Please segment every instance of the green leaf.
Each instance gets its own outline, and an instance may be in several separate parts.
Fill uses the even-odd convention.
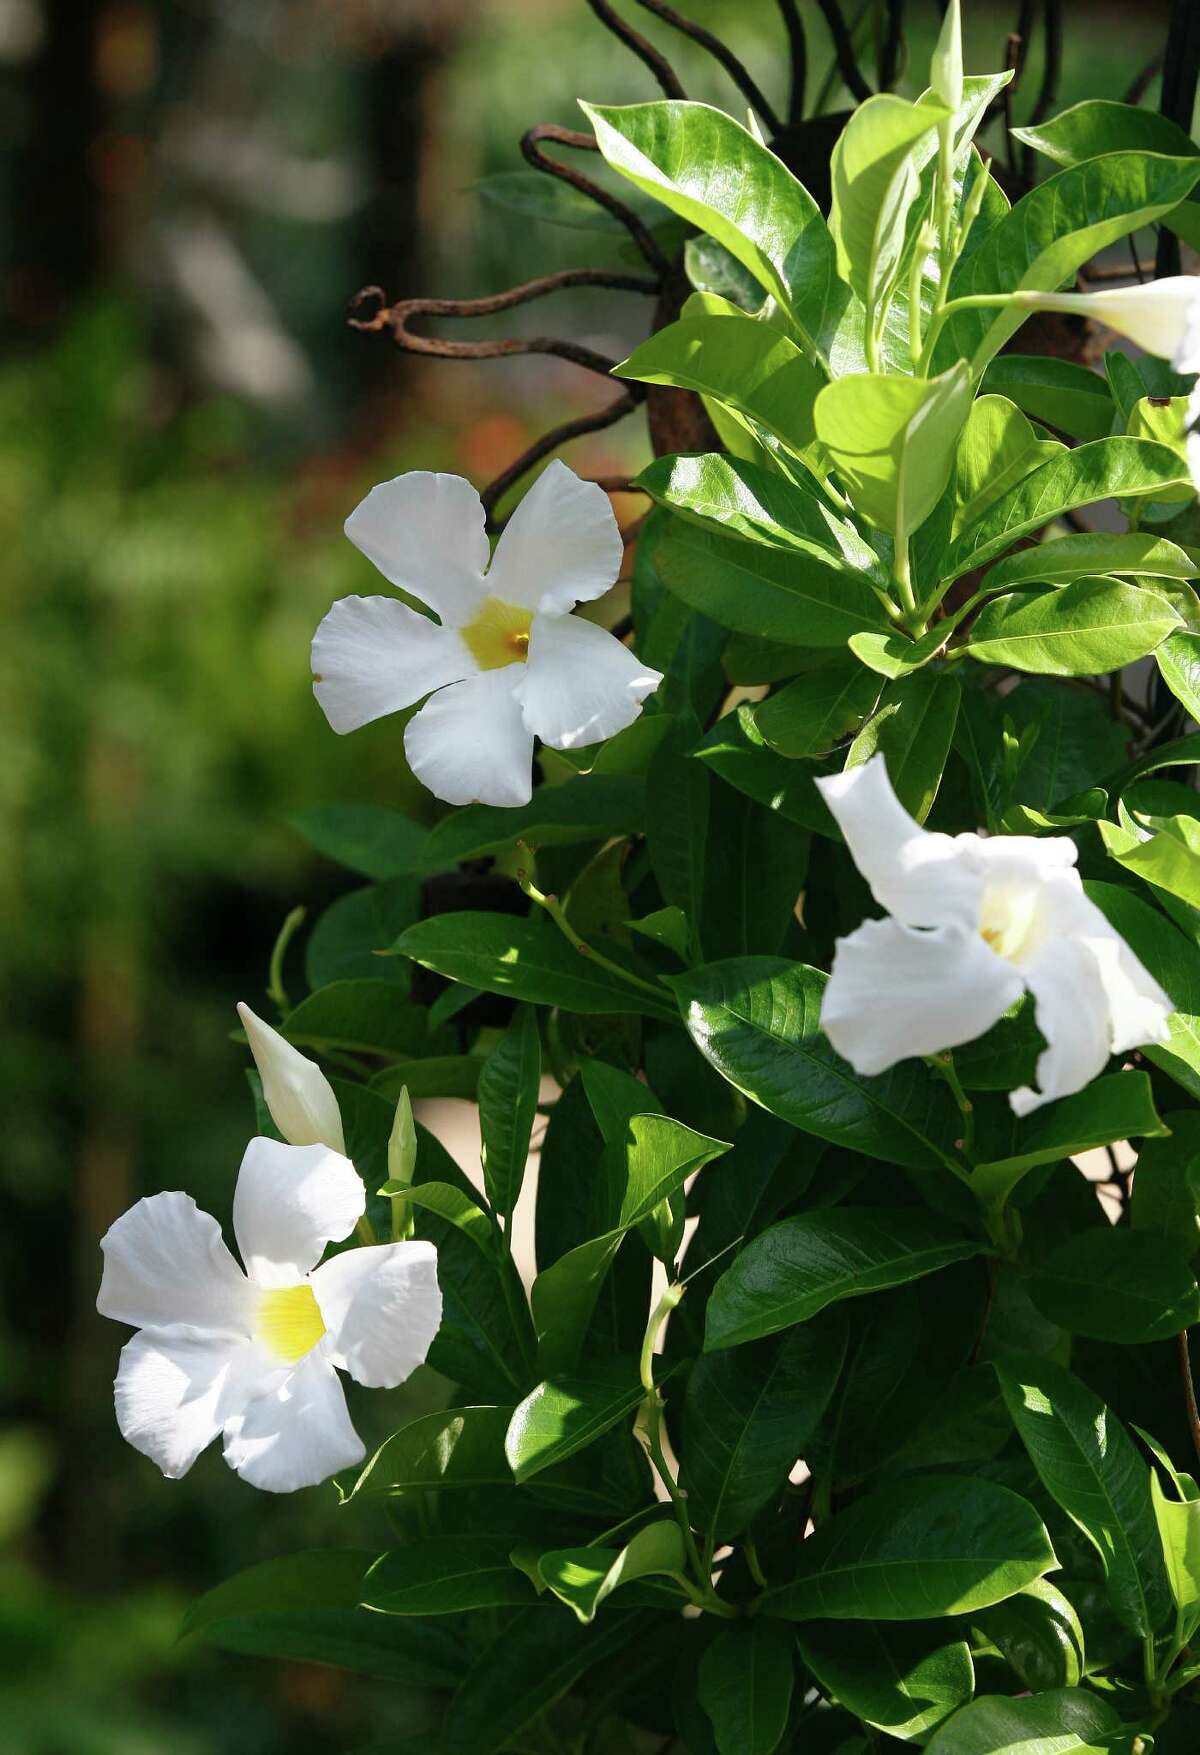
[[[794,453],[803,453],[816,437],[811,410],[825,378],[794,343],[775,326],[732,312],[725,314],[687,315],[655,333],[614,370],[614,376],[652,384],[673,386],[711,397],[755,428],[762,428]]]
[[[1077,1612],[1068,1598],[1052,1582],[1041,1578],[1004,1602],[979,1612],[972,1618],[973,1625],[998,1651],[1024,1684],[1034,1692],[1057,1687],[1073,1687],[1081,1680],[1085,1669],[1084,1635]]]
[[[985,1245],[954,1231],[942,1220],[920,1208],[869,1209],[855,1207],[807,1213],[780,1221],[747,1244],[718,1281],[708,1304],[705,1351],[735,1346],[807,1320],[831,1303],[895,1287],[979,1254]]]
[[[815,202],[777,157],[730,117],[705,105],[671,100],[618,108],[581,104],[606,160],[633,183],[721,244],[776,298],[794,324],[808,353],[814,356],[836,282],[833,241]]]
[[[374,1075],[370,1088],[393,1104],[398,1098],[401,1089],[406,1087],[412,1100],[433,1097],[459,1097],[474,1102],[483,1065],[483,1059],[474,1055],[438,1055],[409,1060],[402,1060]],[[451,987],[448,992],[461,991]]]
[[[704,1056],[737,1089],[796,1128],[877,1159],[918,1169],[944,1165],[960,1130],[959,1113],[944,1085],[920,1061],[908,1061],[879,1078],[863,1078],[833,1051],[819,1029],[820,1004],[827,976],[805,965],[771,958],[745,958],[712,964],[671,979],[687,1028]]]
[[[388,1180],[378,1192],[382,1196],[402,1195],[413,1207],[431,1212],[453,1225],[471,1240],[488,1260],[497,1263],[501,1258],[502,1250],[494,1224],[480,1208],[456,1186],[436,1181],[428,1181],[415,1185],[405,1182]]]
[[[1167,636],[1182,626],[1181,618],[1161,596],[1109,578],[1083,577],[1057,591],[1021,592],[989,599],[977,614],[965,649],[978,662],[1003,665],[1034,673],[1065,676],[1090,676],[1120,669],[1153,651]]]
[[[667,738],[660,744],[652,759],[647,780],[647,811],[646,844],[652,869],[665,903],[678,909],[695,930],[703,914],[704,880],[704,850],[707,837],[710,801],[710,780],[704,769],[689,759],[687,751],[699,729],[691,715],[675,721]]]
[[[1003,1117],[1003,1135],[981,1134],[980,1150],[996,1154],[978,1161],[972,1176],[972,1186],[983,1203],[1001,1205],[1029,1169],[1121,1140],[1162,1135],[1167,1131],[1155,1108],[1149,1078],[1143,1071],[1131,1070],[1103,1076],[1085,1090],[1052,1103],[1023,1120],[1007,1115]],[[1003,1155],[996,1149],[1003,1141]]]
[[[1191,719],[1200,719],[1200,634],[1184,630],[1173,631],[1156,650],[1155,657],[1159,672],[1170,691],[1183,706]]]
[[[305,975],[309,989],[320,989],[338,981],[350,979],[375,979],[407,989],[410,973],[402,965],[379,955],[419,913],[419,890],[415,878],[400,878],[357,889],[336,899],[318,918],[305,947]]]
[[[856,737],[847,754],[846,769],[858,767],[880,752],[885,756],[889,778],[901,803],[918,822],[924,822],[935,801],[952,741],[961,699],[959,681],[947,674],[919,669],[885,686],[875,712]]]
[[[697,291],[718,296],[752,315],[758,314],[766,301],[762,287],[734,256],[713,239],[700,234],[687,238],[684,250],[684,269],[689,282]]]
[[[322,1052],[337,1050],[394,1056],[418,1054],[427,1046],[436,1049],[442,1043],[428,1034],[426,1011],[406,1000],[393,981],[363,979],[338,981],[310,995],[286,1015],[279,1029],[291,1043]]]
[[[1185,1618],[1185,1627],[1194,1628],[1200,1603],[1200,1498],[1193,1497],[1182,1501],[1168,1498],[1155,1471],[1151,1470],[1150,1488],[1153,1508],[1162,1546],[1167,1575],[1174,1602]]]
[[[799,1635],[801,1656],[824,1693],[861,1719],[901,1741],[919,1741],[973,1695],[974,1669],[968,1644],[939,1627],[898,1624],[827,1625],[818,1621],[801,1628]]]
[[[987,590],[1037,583],[1069,584],[1072,580],[1085,576],[1128,574],[1188,580],[1194,575],[1195,566],[1189,556],[1174,543],[1142,532],[1125,533],[1089,532],[1063,536],[1007,556],[990,569],[984,583]]]
[[[612,1610],[591,1627],[583,1628],[563,1612],[554,1613],[539,1605],[505,1618],[495,1641],[483,1649],[462,1679],[449,1707],[442,1728],[439,1755],[493,1755],[510,1746],[520,1732],[558,1699],[589,1669],[621,1651],[653,1625],[653,1618],[639,1611]]]
[[[1167,1019],[1168,1037],[1166,1043],[1148,1043],[1138,1052],[1164,1070],[1194,1096],[1200,1097],[1200,950],[1144,899],[1114,885],[1087,881],[1084,889],[1136,956],[1170,995],[1176,1008]]]
[[[207,1641],[229,1651],[334,1666],[418,1688],[452,1686],[462,1670],[466,1651],[450,1631],[437,1625],[392,1623],[360,1607],[363,1581],[377,1556],[360,1550],[329,1549],[298,1552],[253,1566],[200,1597],[189,1607],[181,1633],[203,1635]]]
[[[847,1327],[843,1312],[836,1311],[785,1334],[730,1351],[706,1354],[696,1361],[689,1375],[684,1406],[681,1475],[695,1522],[719,1542],[735,1537],[776,1494],[822,1418],[837,1382],[846,1348]]]
[[[905,1621],[968,1613],[1009,1597],[1059,1565],[1039,1516],[1026,1499],[982,1477],[931,1474],[894,1480],[885,1489],[861,1498],[826,1522],[800,1546],[797,1577],[765,1593],[762,1612],[797,1620],[822,1619]]]
[[[378,1558],[363,1580],[361,1601],[366,1608],[386,1614],[400,1616],[456,1614],[483,1608],[517,1607],[536,1602],[536,1592],[528,1577],[509,1560],[509,1539],[480,1536],[440,1536],[411,1542]]]
[[[1180,1253],[1153,1233],[1108,1225],[1070,1237],[1040,1260],[1028,1282],[1029,1293],[1044,1316],[1072,1333],[1128,1346],[1165,1339],[1200,1321],[1200,1290],[1194,1273]]]
[[[1082,1689],[1066,1688],[1015,1700],[994,1695],[976,1700],[948,1721],[926,1746],[928,1755],[1117,1755],[1130,1749],[1130,1733],[1107,1702]]]
[[[1147,1140],[1139,1148],[1136,1174],[1130,1205],[1130,1220],[1135,1229],[1156,1237],[1180,1252],[1191,1262],[1200,1250],[1200,1111],[1188,1110],[1167,1114],[1163,1119],[1170,1137]]]
[[[441,914],[418,923],[402,934],[392,949],[449,978],[483,990],[586,1014],[639,1013],[660,1019],[670,1016],[669,1007],[656,1001],[653,994],[626,982],[577,953],[552,923],[486,912]]]
[[[869,583],[831,546],[819,558],[815,552],[769,548],[717,534],[686,519],[676,517],[664,532],[656,552],[660,574],[668,589],[686,603],[725,627],[780,642],[810,648],[843,648],[850,635],[864,628],[889,629],[890,623]]]
[[[423,851],[429,830],[398,812],[377,805],[349,803],[312,807],[293,814],[288,822],[317,852],[362,875],[379,881],[420,870],[423,860]]]
[[[644,824],[645,800],[642,782],[634,776],[619,774],[592,774],[536,788],[529,804],[515,808],[472,804],[450,814],[429,834],[422,857],[423,870],[442,871],[512,846],[518,838],[536,847],[576,844],[640,831]]]
[[[622,222],[589,197],[562,181],[537,170],[495,172],[479,179],[470,187],[485,203],[507,214],[515,214],[522,219],[573,229],[604,232],[624,238],[628,235]],[[660,217],[649,204],[637,202],[636,208],[645,223]]]
[[[1071,1373],[1041,1357],[1007,1354],[996,1366],[1005,1400],[1026,1449],[1048,1493],[1085,1534],[1099,1553],[1113,1609],[1127,1630],[1142,1638],[1158,1629],[1167,1614],[1169,1598],[1150,1497],[1147,1470],[1125,1428],[1113,1413]]]
[[[811,838],[782,811],[753,800],[742,791],[714,778],[712,786],[710,832],[705,848],[705,906],[700,949],[706,958],[777,953],[794,924],[796,899],[805,881]]]
[[[996,558],[1023,537],[1035,533],[1067,511],[1110,497],[1133,497],[1160,494],[1162,489],[1187,479],[1173,451],[1149,441],[1119,436],[1084,444],[1050,459],[1025,477],[986,510],[983,517],[963,531],[941,558],[941,582],[949,581]]]
[[[1159,156],[1137,151],[1112,152],[1061,171],[1027,193],[975,248],[961,259],[950,280],[950,298],[1021,289],[1056,291],[1100,250],[1165,215],[1187,196],[1200,177],[1200,162],[1194,158]],[[1001,306],[994,310],[967,310],[954,314],[941,335],[935,361],[971,356],[973,371],[980,372],[1026,318],[1023,310]]]
[[[907,215],[919,195],[919,181],[911,150],[919,140],[952,115],[950,110],[935,102],[912,103],[891,93],[884,93],[868,98],[855,110],[838,139],[831,160],[832,204],[828,226],[835,242],[839,274],[858,295],[877,326],[882,313],[879,308],[894,287],[904,251]]]
[[[1197,149],[1187,132],[1165,116],[1131,104],[1102,99],[1089,99],[1074,105],[1048,120],[1012,129],[1014,136],[1061,166],[1070,167],[1088,159],[1119,151],[1133,151],[1179,158],[1197,155]]]
[[[770,749],[762,739],[749,708],[744,706],[718,720],[693,751],[694,756],[730,785],[793,823],[828,834],[836,833],[834,822],[818,791],[812,771]]]
[[[967,611],[965,607],[942,617],[917,640],[897,630],[890,634],[867,632],[852,635],[848,643],[851,650],[861,663],[877,674],[891,680],[897,680],[920,668],[940,654],[957,626]]]
[[[585,1447],[606,1433],[637,1406],[645,1394],[633,1361],[595,1362],[585,1371],[540,1383],[513,1412],[505,1440],[505,1455],[518,1485]]]
[[[816,431],[848,489],[856,510],[901,543],[931,514],[949,479],[959,435],[971,405],[972,387],[965,363],[960,363],[932,380],[861,374],[844,377],[823,388],[815,404]]]
[[[489,1056],[480,1075],[478,1090],[485,1190],[495,1213],[506,1218],[513,1212],[523,1182],[532,1129],[537,1110],[541,1076],[541,1048],[536,1014],[530,1007],[519,1007],[503,1037]]]
[[[1102,821],[1097,825],[1108,854],[1126,869],[1132,871],[1156,888],[1195,907],[1200,906],[1200,826],[1192,816],[1161,819],[1161,831],[1146,838],[1132,829]]]
[[[750,711],[750,716],[757,731],[773,749],[790,758],[811,758],[828,752],[870,712],[881,690],[878,678],[853,658],[802,675]],[[856,641],[887,636],[854,635]]]
[[[511,1486],[514,1480],[505,1456],[504,1443],[513,1412],[511,1407],[478,1406],[436,1411],[412,1421],[383,1442],[365,1464],[346,1497],[350,1499],[361,1492],[394,1493],[416,1489],[471,1488],[496,1485]]]
[[[790,1629],[761,1619],[719,1634],[705,1650],[699,1664],[698,1701],[712,1723],[718,1755],[771,1755],[780,1743],[788,1722],[794,1684],[795,1642]]]
[[[1050,356],[1002,354],[990,360],[981,385],[985,393],[998,392],[1015,404],[1024,414],[1078,440],[1091,441],[1111,433],[1116,409],[1107,383],[1101,375],[1075,362]]]
[[[648,1576],[680,1574],[686,1567],[683,1539],[678,1522],[662,1520],[643,1527],[623,1548],[590,1547],[545,1551],[538,1560],[538,1573],[544,1584],[572,1609],[581,1624],[591,1624],[601,1603],[618,1587]]]

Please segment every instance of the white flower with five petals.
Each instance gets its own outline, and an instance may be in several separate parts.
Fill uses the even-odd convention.
[[[1027,991],[1033,996],[1037,1025],[1047,1045],[1037,1061],[1038,1088],[1012,1091],[1009,1102],[1019,1116],[1084,1087],[1102,1071],[1110,1055],[1165,1039],[1172,1002],[1085,893],[1074,866],[1078,851],[1068,838],[928,833],[906,812],[893,791],[882,755],[818,783],[858,868],[891,918],[869,921],[838,942],[821,1012],[821,1025],[834,1048],[862,1074],[875,1076],[905,1058],[941,1052],[975,1039],[999,1020]]]
[[[388,597],[348,597],[337,602],[321,622],[312,645],[313,690],[334,731],[344,733],[431,696],[405,729],[405,752],[414,774],[437,796],[453,804],[522,805],[531,798],[534,738],[558,749],[573,749],[610,737],[636,720],[642,702],[663,679],[606,630],[570,613],[574,605],[603,596],[617,578],[622,557],[621,537],[606,493],[556,461],[546,469],[508,521],[490,563],[484,509],[476,491],[460,476],[412,471],[373,489],[346,521],[345,532],[388,580],[437,613],[437,622]]]
[[[216,1436],[223,1436],[225,1459],[247,1482],[273,1492],[309,1487],[362,1460],[366,1452],[349,1418],[338,1370],[369,1387],[396,1388],[424,1360],[442,1318],[434,1247],[426,1242],[406,1242],[351,1248],[322,1263],[325,1246],[348,1237],[365,1210],[365,1187],[350,1161],[322,1145],[298,1147],[257,1137],[244,1153],[233,1203],[233,1225],[244,1268],[230,1254],[216,1221],[183,1192],[165,1192],[140,1200],[103,1237],[104,1271],[96,1306],[101,1314],[139,1329],[123,1349],[115,1385],[116,1412],[121,1434],[171,1478],[181,1477]]]

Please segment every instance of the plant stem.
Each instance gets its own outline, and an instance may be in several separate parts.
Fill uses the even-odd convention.
[[[1194,1448],[1200,1461],[1200,1417],[1191,1365],[1189,1331],[1185,1328],[1177,1335],[1177,1345],[1188,1420]]]
[[[942,303],[942,292],[932,314],[922,353],[922,374],[927,375],[929,363],[942,328],[949,317],[962,310],[989,308],[1006,305],[1014,301],[1011,294],[985,294],[964,296]]]
[[[905,540],[897,545],[894,563],[894,573],[906,616],[910,621],[918,616],[916,600],[911,577],[911,568],[908,539],[906,535]]]
[[[652,995],[662,1004],[666,1005],[666,996],[661,987],[643,979],[597,951],[583,940],[570,923],[558,898],[541,892],[522,868],[515,873],[516,880],[525,894],[548,914],[576,951],[624,982]]]
[[[282,979],[282,972],[285,955],[292,939],[305,919],[306,911],[304,907],[298,906],[290,911],[283,921],[271,953],[266,994],[283,1014],[290,1010],[290,1001]]]
[[[959,1147],[970,1162],[974,1144],[974,1107],[963,1088],[954,1065],[952,1053],[946,1053],[930,1057],[930,1063],[947,1084],[963,1119],[964,1136],[958,1143]]]

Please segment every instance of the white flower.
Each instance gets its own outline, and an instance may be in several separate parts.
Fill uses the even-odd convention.
[[[262,1081],[263,1096],[274,1123],[285,1140],[293,1146],[320,1144],[339,1154],[346,1152],[340,1110],[333,1088],[316,1063],[304,1056],[274,1029],[258,1018],[246,1004],[238,1003],[237,1010]]]
[[[1034,996],[1037,1025],[1047,1044],[1036,1065],[1040,1088],[1012,1091],[1009,1102],[1019,1116],[1084,1087],[1102,1071],[1109,1056],[1166,1037],[1170,1000],[1083,891],[1069,838],[930,834],[909,817],[893,790],[881,755],[818,783],[856,864],[890,918],[870,921],[838,942],[820,1020],[832,1045],[863,1075],[876,1075],[906,1057],[933,1054],[972,1040],[994,1025],[1027,990]]]
[[[431,792],[453,804],[521,805],[531,798],[533,738],[563,750],[600,741],[630,725],[662,678],[603,628],[569,614],[574,604],[599,598],[616,581],[622,557],[621,537],[606,494],[556,460],[529,490],[500,537],[489,568],[483,504],[469,482],[457,476],[414,471],[374,488],[346,520],[345,532],[387,579],[436,611],[440,625],[390,597],[348,597],[335,604],[319,626],[312,645],[313,690],[333,729],[342,734],[432,695],[405,730],[405,748],[410,767]]]
[[[116,1414],[122,1435],[172,1479],[184,1475],[204,1448],[221,1434],[226,1461],[249,1483],[278,1493],[316,1484],[363,1459],[365,1450],[351,1423],[337,1369],[370,1387],[395,1388],[424,1360],[442,1318],[434,1247],[426,1242],[351,1248],[319,1266],[326,1243],[347,1238],[365,1209],[365,1190],[350,1161],[320,1145],[297,1147],[258,1137],[247,1146],[233,1203],[233,1224],[245,1272],[224,1244],[218,1224],[182,1192],[165,1192],[141,1200],[113,1224],[102,1241],[104,1270],[96,1307],[101,1313],[140,1330],[123,1348],[115,1386]]]
[[[1173,276],[1140,285],[1082,294],[1019,291],[1011,295],[1013,302],[1033,308],[1079,315],[1099,321],[1148,352],[1170,360],[1174,370],[1185,375],[1200,371],[1200,276]]]

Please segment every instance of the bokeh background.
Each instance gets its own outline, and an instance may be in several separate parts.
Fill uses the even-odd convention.
[[[109,1388],[123,1331],[95,1316],[99,1235],[141,1193],[183,1186],[222,1218],[253,1115],[231,1006],[260,1000],[274,935],[297,902],[313,911],[355,881],[311,853],[288,819],[331,799],[378,800],[424,816],[432,806],[407,776],[394,721],[336,739],[311,701],[307,642],[332,598],[372,587],[369,566],[340,536],[341,521],[368,485],[413,466],[454,470],[483,485],[549,424],[599,408],[612,389],[572,365],[546,357],[472,364],[415,360],[343,324],[348,295],[374,281],[394,296],[478,296],[563,266],[631,267],[620,230],[551,226],[507,205],[526,185],[480,181],[524,169],[517,140],[534,121],[577,125],[576,95],[622,103],[659,95],[649,75],[579,0],[0,0],[0,1254],[0,1755],[317,1755],[385,1741],[409,1707],[361,1678],[225,1655],[175,1641],[187,1599],[256,1559],[319,1543],[368,1544],[380,1535],[325,1489],[281,1501],[243,1487],[210,1451],[183,1483],[167,1483],[116,1435]],[[1163,7],[1065,0],[1058,101],[1140,91],[1157,106]],[[472,335],[556,333],[620,359],[648,330],[645,298],[574,291],[469,330]],[[772,97],[783,93],[787,57],[773,0],[694,0],[684,10],[735,46]],[[709,57],[625,0],[624,11],[671,56],[690,94],[744,109]],[[1003,66],[1008,32],[1044,7],[967,0],[969,71]],[[649,454],[638,416],[566,452],[581,473],[624,476]],[[816,0],[801,0],[809,42],[809,95],[833,110],[847,103]],[[909,1],[913,93],[937,26],[935,0]],[[1047,68],[1039,23],[1014,107],[1019,121],[1035,104]],[[360,1416],[367,1439],[398,1423],[392,1398],[376,1397]],[[847,5],[870,69],[879,7]]]

